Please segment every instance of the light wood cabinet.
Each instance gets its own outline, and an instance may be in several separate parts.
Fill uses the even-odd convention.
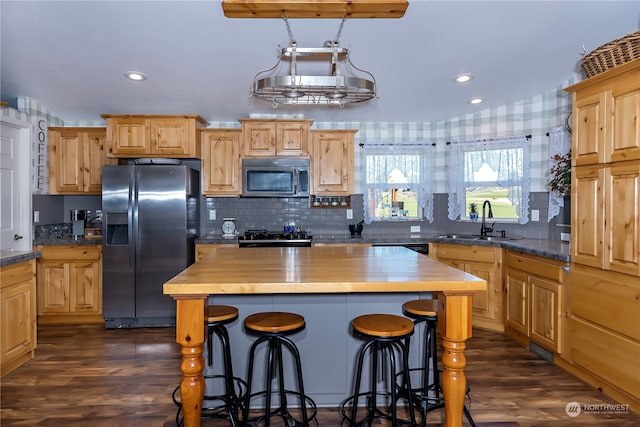
[[[102,168],[103,164],[113,163],[105,155],[106,128],[69,128],[51,127],[49,131],[49,160],[50,164],[49,179],[49,194],[101,194],[102,186]]]
[[[200,158],[200,144],[198,140],[199,135],[197,129],[204,127],[207,123],[202,117],[193,115],[161,116],[139,115],[110,115],[106,114],[101,116],[107,120],[107,157],[126,158],[145,157]]]
[[[566,313],[564,309],[564,300],[561,286],[565,276],[563,268],[565,264],[559,261],[534,256],[513,251],[506,251],[505,288],[506,292],[505,307],[505,333],[527,346],[529,339],[558,354],[563,353],[564,349],[562,339]]]
[[[575,133],[573,139],[574,167],[572,175],[572,241],[571,256],[573,262],[598,268],[625,273],[640,277],[640,168],[640,68],[640,59],[572,86],[568,90],[573,92]]]
[[[572,193],[571,197],[572,209],[572,221],[571,258],[572,262],[599,267],[603,267],[604,233],[605,220],[604,209],[604,168],[592,164],[592,166],[581,166],[574,169],[572,175]]]
[[[497,331],[504,331],[503,310],[502,258],[502,249],[498,247],[468,245],[446,244],[430,244],[429,256],[442,262],[481,278],[487,282],[487,290],[474,295],[472,305],[473,325],[482,328]]]
[[[568,89],[573,92],[573,103],[574,107],[573,124],[574,134],[572,152],[575,166],[640,159],[640,96],[639,84],[640,78],[640,70],[639,61],[635,61],[580,83]]]
[[[605,253],[604,262],[604,269],[629,274],[640,278],[640,165],[640,161],[614,163],[604,171],[605,181],[604,198],[605,196],[604,227],[605,232],[603,249]]]
[[[241,154],[242,150],[241,145],[241,131],[232,129],[206,129],[201,131],[202,155],[201,178],[202,195],[211,196],[238,196],[242,193]]]
[[[37,260],[37,300],[38,322],[45,324],[68,323],[103,323],[102,310],[102,247],[98,245],[83,245],[79,246],[37,246],[36,250],[42,251],[42,257]]]
[[[1,331],[0,344],[0,355],[1,371],[0,376],[4,376],[34,357],[37,342],[36,303],[36,284],[35,280],[36,266],[35,260],[30,260],[0,267],[0,327]]]
[[[311,120],[275,120],[253,119],[240,119],[242,126],[242,131],[243,153],[245,157],[271,157],[275,156],[292,157],[309,157],[309,136]]]
[[[321,131],[311,131],[311,137],[312,187],[311,192],[315,195],[348,195],[353,193],[354,185],[354,136],[357,130],[323,130]]]
[[[624,274],[610,272],[586,266],[574,265],[570,274],[571,326],[571,363],[587,371],[590,375],[580,377],[623,403],[635,403],[635,408],[640,407],[640,375],[638,375],[638,360],[640,356],[640,312],[640,279]]]
[[[640,158],[640,58],[605,72],[570,87],[574,108],[574,132],[571,149],[575,152],[572,174],[572,212],[571,273],[568,279],[570,323],[570,354],[567,362],[560,361],[561,366],[620,402],[630,404],[631,408],[640,408],[640,378],[637,367],[640,350],[640,298]]]

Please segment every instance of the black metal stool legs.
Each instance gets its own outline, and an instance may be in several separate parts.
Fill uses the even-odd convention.
[[[383,392],[377,390],[379,366],[379,355],[387,353],[390,372],[397,372],[398,367],[397,354],[401,355],[402,373],[405,384],[410,384],[408,365],[408,348],[402,340],[388,339],[372,339],[363,345],[358,353],[356,365],[356,375],[353,395],[342,402],[341,407],[343,422],[347,422],[350,427],[371,426],[374,419],[381,418],[390,420],[392,426],[403,425],[417,426],[414,400],[412,395],[402,396],[407,400],[408,419],[403,419],[398,416],[397,403],[400,397],[393,383],[389,391]],[[371,354],[370,390],[364,393],[360,391],[364,361],[367,352]],[[361,398],[366,398],[366,415],[360,420],[357,416],[359,402]],[[388,412],[382,411],[378,406],[378,397],[388,396],[389,400]],[[350,411],[346,408],[351,404]]]
[[[228,418],[232,425],[236,426],[238,421],[237,410],[241,397],[246,389],[246,383],[241,379],[233,376],[233,370],[228,331],[223,325],[210,325],[208,329],[208,358],[209,366],[213,366],[213,347],[212,343],[214,333],[218,338],[222,344],[223,375],[205,375],[205,380],[222,378],[224,382],[224,394],[218,395],[205,395],[203,399],[203,418]],[[222,405],[210,407],[206,403],[217,400],[222,401]]]
[[[262,425],[267,427],[271,425],[271,417],[276,416],[281,417],[286,426],[310,426],[309,422],[316,417],[317,409],[314,402],[304,394],[303,378],[300,355],[298,350],[294,343],[286,337],[276,335],[260,336],[252,345],[250,351],[247,379],[247,390],[242,411],[241,426]],[[264,391],[252,393],[254,361],[257,347],[266,340],[268,346],[266,384]],[[284,380],[283,346],[287,347],[293,356],[296,373],[297,392],[286,390]],[[250,416],[251,397],[265,396],[265,406],[263,415],[254,417]],[[289,411],[287,395],[298,395],[299,400],[301,420],[296,419]],[[272,381],[277,375],[279,407],[271,410],[273,396]],[[308,410],[311,410],[311,416],[309,416]]]

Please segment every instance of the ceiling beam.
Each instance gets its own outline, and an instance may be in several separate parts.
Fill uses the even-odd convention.
[[[222,6],[225,16],[229,18],[283,18],[285,14],[289,18],[402,18],[408,6],[408,0],[270,0],[222,0]]]

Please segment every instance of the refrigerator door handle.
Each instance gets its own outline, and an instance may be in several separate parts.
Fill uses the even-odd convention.
[[[135,180],[135,171],[133,166],[131,169],[129,180],[129,192],[128,215],[128,228],[129,266],[134,268],[135,260],[135,252],[136,242],[135,238],[136,234],[137,218],[137,188],[134,188],[138,185]]]

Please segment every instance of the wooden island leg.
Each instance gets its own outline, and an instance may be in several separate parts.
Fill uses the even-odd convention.
[[[439,303],[438,323],[443,342],[442,363],[443,367],[442,378],[442,385],[445,403],[446,426],[455,427],[462,426],[462,420],[466,387],[466,376],[464,372],[466,365],[466,359],[464,352],[466,346],[465,341],[472,336],[471,314],[472,304],[472,296],[446,293],[438,297]]]
[[[182,359],[180,367],[182,374],[180,385],[180,392],[184,421],[184,427],[201,427],[202,403],[205,389],[203,373],[205,365],[203,354],[205,338],[205,313],[206,295],[195,295],[187,297],[175,297],[177,305],[176,320],[176,342],[181,345]]]

